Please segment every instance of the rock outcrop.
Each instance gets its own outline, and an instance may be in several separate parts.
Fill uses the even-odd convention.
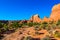
[[[44,18],[42,21],[43,22],[49,22],[49,18],[45,17]]]
[[[37,22],[37,23],[41,22],[41,20],[38,14],[34,15],[33,15],[29,21],[32,22]]]
[[[60,4],[53,6],[52,11],[50,16],[50,20],[51,19],[54,21],[58,21],[60,18]]]

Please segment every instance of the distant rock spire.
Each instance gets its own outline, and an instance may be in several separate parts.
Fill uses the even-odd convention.
[[[30,21],[39,23],[40,21],[41,23],[41,19],[40,19],[38,14],[33,15],[30,19]]]

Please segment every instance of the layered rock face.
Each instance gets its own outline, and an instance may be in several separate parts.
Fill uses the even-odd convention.
[[[51,16],[50,14],[50,19],[52,19],[54,21],[58,21],[60,18],[60,4],[53,6]]]
[[[30,20],[32,22],[37,22],[37,23],[41,22],[41,19],[40,19],[38,14],[34,15],[33,15]]]

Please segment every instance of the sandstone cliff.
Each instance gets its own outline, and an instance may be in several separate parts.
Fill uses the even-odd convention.
[[[60,18],[60,4],[53,6],[52,11],[50,16],[50,20],[51,19],[55,21],[59,20]]]

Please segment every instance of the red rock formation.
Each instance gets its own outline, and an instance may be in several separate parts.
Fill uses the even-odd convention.
[[[40,19],[38,14],[34,15],[33,15],[30,20],[32,22],[37,22],[37,23],[41,22],[41,19]]]
[[[44,22],[49,22],[49,19],[47,17],[43,17],[45,18],[41,21]]]
[[[60,4],[53,6],[51,16],[50,14],[50,19],[54,20],[55,21],[59,20],[60,18]]]

